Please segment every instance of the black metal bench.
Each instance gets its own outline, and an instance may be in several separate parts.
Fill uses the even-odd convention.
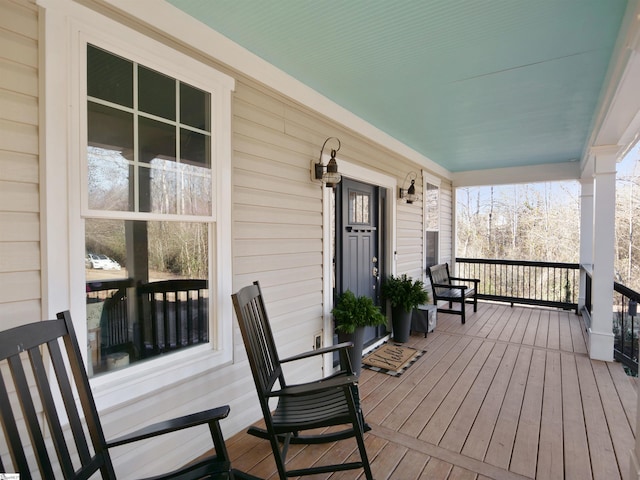
[[[474,312],[477,312],[477,295],[479,279],[452,277],[449,272],[449,265],[446,263],[432,266],[427,269],[430,279],[432,287],[434,304],[438,306],[438,301],[445,301],[449,303],[449,308],[437,308],[438,312],[456,314],[461,315],[461,321],[464,325],[466,319],[465,312],[465,303],[473,303],[474,308]],[[453,303],[460,303],[460,310],[453,309]],[[473,288],[465,284],[461,284],[456,282],[466,282],[473,283]]]

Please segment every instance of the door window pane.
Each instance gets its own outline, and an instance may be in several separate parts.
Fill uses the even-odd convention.
[[[369,210],[370,200],[369,195],[359,192],[350,191],[349,194],[349,224],[369,224],[370,220],[370,214]]]

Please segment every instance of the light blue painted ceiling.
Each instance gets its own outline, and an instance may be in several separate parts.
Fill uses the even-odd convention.
[[[377,127],[452,172],[579,160],[585,146],[627,1],[621,0],[177,0],[167,1]]]

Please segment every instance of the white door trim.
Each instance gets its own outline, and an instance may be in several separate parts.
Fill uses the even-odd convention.
[[[389,273],[396,273],[396,203],[397,178],[336,158],[342,176],[374,185],[387,189],[386,215],[388,228],[384,233],[384,240],[387,246],[384,260]],[[333,306],[333,240],[335,222],[331,197],[332,190],[321,186],[323,190],[323,330],[323,345],[331,345],[333,340],[333,323],[331,313]],[[333,368],[333,355],[324,355],[323,370],[325,375],[329,375]],[[329,155],[322,159],[324,165],[329,161]]]

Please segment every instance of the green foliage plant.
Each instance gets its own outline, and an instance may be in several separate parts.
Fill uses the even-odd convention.
[[[418,306],[429,302],[429,295],[424,286],[423,282],[419,280],[413,280],[405,274],[398,276],[391,275],[383,282],[381,292],[383,297],[390,302],[392,307],[401,307],[407,312],[411,311]]]
[[[366,296],[362,296],[356,297],[354,293],[347,289],[339,298],[332,312],[336,322],[336,327],[339,331],[350,334],[355,332],[356,328],[360,327],[381,325],[386,324],[386,318],[381,312],[379,307],[374,304],[372,299]]]

